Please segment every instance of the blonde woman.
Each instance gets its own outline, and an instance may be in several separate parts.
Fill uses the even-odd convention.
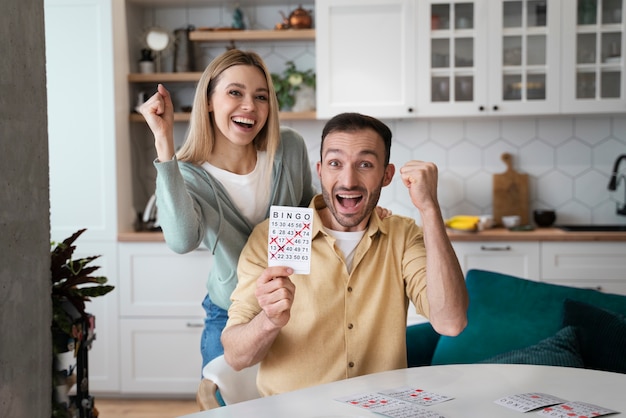
[[[207,280],[207,294],[203,302],[206,315],[201,344],[203,364],[223,353],[220,336],[227,319],[230,296],[237,283],[236,268],[240,253],[255,225],[267,218],[270,205],[307,206],[314,195],[308,153],[302,137],[292,129],[279,126],[277,101],[270,73],[257,53],[230,50],[215,58],[204,71],[196,89],[187,137],[179,152],[175,151],[173,130],[174,114],[170,93],[160,84],[157,92],[139,108],[154,135],[157,158],[154,163],[157,171],[156,191],[159,220],[167,245],[176,253],[188,253],[203,244],[213,253],[213,264]]]

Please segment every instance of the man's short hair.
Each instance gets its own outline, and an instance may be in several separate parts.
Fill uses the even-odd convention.
[[[376,118],[358,113],[350,112],[337,114],[326,123],[322,132],[320,154],[322,153],[325,138],[329,134],[335,132],[352,132],[361,130],[370,129],[377,133],[383,140],[385,148],[385,166],[389,164],[392,133],[388,126]]]

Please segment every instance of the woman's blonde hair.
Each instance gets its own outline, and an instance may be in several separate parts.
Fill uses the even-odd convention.
[[[280,140],[279,111],[278,104],[270,72],[259,55],[253,52],[232,49],[215,58],[207,67],[200,78],[196,89],[187,136],[185,142],[177,153],[178,161],[185,161],[196,164],[201,164],[208,160],[213,150],[215,142],[215,125],[213,116],[209,111],[209,101],[222,74],[228,68],[238,65],[248,65],[258,68],[266,78],[269,92],[268,96],[269,108],[267,120],[264,126],[253,141],[256,149],[262,151],[267,151],[270,168],[272,167],[274,156]]]

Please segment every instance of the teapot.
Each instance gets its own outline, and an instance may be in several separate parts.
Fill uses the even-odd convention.
[[[283,18],[283,23],[276,25],[278,29],[286,29],[290,28],[295,29],[307,29],[312,27],[312,22],[311,11],[303,9],[300,4],[299,7],[292,11],[288,18],[285,15],[282,11],[280,13]]]

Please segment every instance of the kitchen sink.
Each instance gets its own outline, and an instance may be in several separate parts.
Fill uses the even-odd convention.
[[[586,232],[626,232],[626,225],[612,224],[598,224],[594,225],[590,224],[588,225],[558,225],[554,226],[565,231]]]

